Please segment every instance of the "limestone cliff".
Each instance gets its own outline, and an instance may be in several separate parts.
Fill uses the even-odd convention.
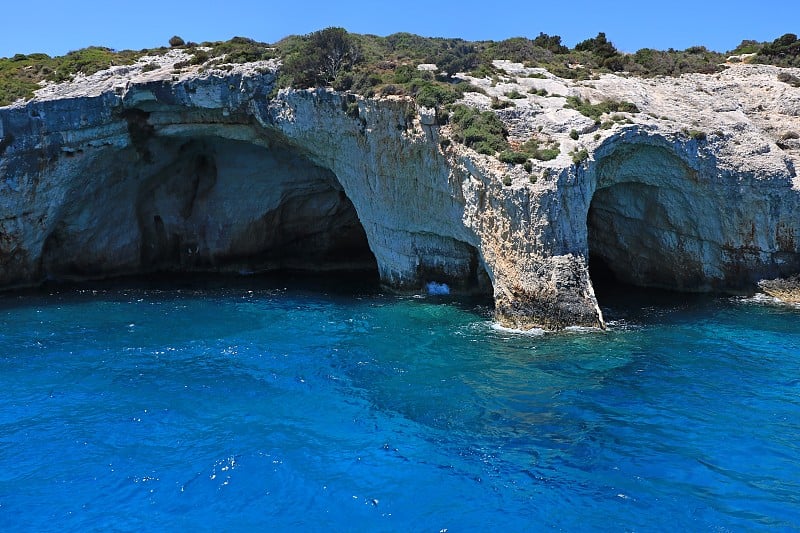
[[[489,94],[466,93],[466,104],[488,109],[491,98],[515,89],[526,94],[514,107],[498,112],[517,142],[536,135],[559,145],[561,156],[526,170],[446,141],[450,128],[436,125],[432,112],[401,98],[368,99],[323,89],[274,91],[278,65],[267,61],[221,70],[173,72],[172,65],[184,57],[177,51],[42,89],[34,100],[0,109],[0,284],[5,287],[33,285],[48,279],[82,279],[159,271],[256,271],[283,268],[326,269],[375,268],[386,287],[416,291],[429,281],[445,282],[462,291],[493,291],[499,321],[514,327],[602,326],[603,322],[590,278],[589,263],[606,265],[620,280],[639,285],[694,291],[749,289],[758,279],[800,273],[800,181],[795,172],[800,146],[790,133],[800,131],[800,90],[778,81],[776,67],[737,65],[720,74],[645,80],[606,75],[589,82],[567,82],[538,69],[500,62],[507,75],[501,83],[471,79]],[[568,94],[594,101],[611,98],[633,102],[642,112],[624,113],[602,125],[563,105]]]

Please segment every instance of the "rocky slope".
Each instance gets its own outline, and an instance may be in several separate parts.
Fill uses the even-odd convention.
[[[216,69],[172,69],[186,57],[179,50],[40,90],[34,100],[0,109],[0,284],[5,287],[32,285],[47,279],[88,278],[158,271],[252,271],[282,268],[375,268],[385,286],[416,291],[429,281],[444,282],[461,291],[493,291],[499,321],[513,327],[602,326],[588,266],[603,266],[619,279],[638,285],[693,291],[750,289],[759,279],[800,273],[800,181],[795,170],[800,156],[800,90],[778,81],[775,66],[736,65],[717,75],[686,75],[680,78],[635,79],[609,75],[577,84],[515,63],[497,62],[506,74],[500,82],[470,79],[488,94],[466,93],[465,103],[482,108],[516,88],[515,106],[497,112],[509,127],[512,143],[533,138],[560,146],[558,158],[535,162],[529,171],[446,141],[450,127],[437,125],[432,110],[419,109],[403,98],[368,99],[323,89],[274,91],[277,64],[266,62]],[[609,99],[633,102],[641,112],[604,116],[601,124],[563,105],[570,94],[594,102]]]

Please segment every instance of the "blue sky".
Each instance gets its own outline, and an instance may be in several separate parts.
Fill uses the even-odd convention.
[[[407,0],[396,2],[332,0],[219,1],[138,0],[134,2],[88,0],[23,2],[19,0],[4,0],[0,9],[0,57],[21,53],[43,52],[56,56],[88,45],[103,45],[118,49],[137,49],[164,45],[174,33],[192,41],[223,40],[239,34],[269,43],[289,34],[303,34],[329,26],[342,26],[353,32],[383,35],[403,31],[429,36],[460,37],[471,40],[498,40],[515,36],[534,37],[540,32],[560,35],[568,46],[603,31],[620,50],[633,52],[643,47],[684,49],[695,44],[721,51],[732,49],[743,39],[771,40],[785,33],[800,33],[800,0],[762,1],[744,0],[606,1],[564,0],[491,1]]]

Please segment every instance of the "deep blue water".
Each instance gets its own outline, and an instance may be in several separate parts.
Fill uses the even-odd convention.
[[[613,326],[606,332],[530,336],[494,330],[487,302],[391,296],[341,283],[289,283],[251,279],[149,286],[133,283],[0,295],[0,530],[150,530],[525,531],[544,529],[618,531],[800,530],[800,310],[728,298],[690,298],[653,293],[611,294],[602,302]]]

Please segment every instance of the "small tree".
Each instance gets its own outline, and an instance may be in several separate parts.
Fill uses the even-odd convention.
[[[336,78],[342,71],[347,70],[360,61],[361,55],[359,48],[345,29],[338,27],[330,27],[310,34],[307,50],[312,52],[318,79],[330,82]]]
[[[548,50],[555,54],[565,54],[569,53],[569,49],[562,44],[560,35],[549,35],[542,32],[532,41],[534,45]]]
[[[575,46],[575,50],[580,51],[587,51],[604,59],[609,58],[618,54],[618,52],[612,43],[608,41],[604,32],[599,32],[595,38],[588,39],[579,43]]]
[[[293,79],[293,83],[300,86],[329,85],[340,75],[352,69],[354,65],[361,61],[361,52],[359,47],[352,37],[343,28],[331,27],[312,33],[304,38],[302,43],[286,60],[284,64],[284,71]]]
[[[177,47],[182,46],[186,43],[185,42],[180,36],[175,35],[169,39],[169,45],[172,47]]]

